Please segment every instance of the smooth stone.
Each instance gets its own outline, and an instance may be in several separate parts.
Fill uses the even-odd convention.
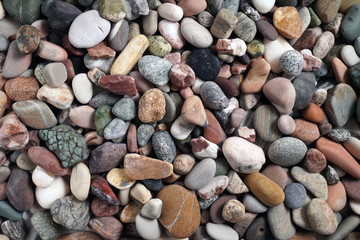
[[[260,19],[260,15],[258,11],[250,4],[250,1],[241,1],[240,4],[240,9],[250,18],[254,21],[256,22],[257,21]]]
[[[7,236],[10,238],[5,237],[8,239],[23,239],[26,235],[27,231],[24,221],[17,221],[5,220],[1,225],[1,229],[3,233]]]
[[[38,100],[27,100],[25,101],[15,102],[12,107],[16,114],[23,123],[28,126],[37,129],[41,129],[53,127],[57,124],[57,120],[54,114],[50,108],[43,102]]]
[[[47,147],[58,157],[61,162],[63,167],[70,167],[88,158],[89,154],[86,143],[86,141],[82,135],[74,130],[71,126],[63,124],[54,127],[50,129],[43,129],[39,130],[38,134],[39,138],[45,142]]]
[[[69,114],[70,120],[76,125],[80,127],[86,128],[95,129],[94,119],[95,109],[87,105],[83,105],[85,106],[80,106],[75,108],[71,108]]]
[[[269,225],[271,231],[275,238],[280,239],[288,239],[294,236],[296,232],[296,231],[295,227],[291,220],[291,214],[289,209],[283,203],[279,205],[274,207],[269,208],[268,212],[267,213],[267,218]]]
[[[271,41],[275,41],[278,37],[278,33],[277,31],[272,24],[267,21],[260,19],[255,23],[256,25],[257,31],[265,38]]]
[[[285,78],[277,77],[279,78],[274,78],[269,81],[265,84],[263,88],[263,92],[265,95],[272,103],[278,111],[279,113],[283,114],[287,114],[291,113],[293,107],[295,102],[296,96],[295,89],[291,82]]]
[[[306,155],[306,161],[305,163],[308,171],[313,173],[320,172],[326,168],[327,163],[325,155],[315,148],[311,148],[307,150]]]
[[[105,172],[110,170],[118,166],[126,154],[127,153],[127,149],[126,144],[121,143],[117,143],[107,142],[95,148],[91,153],[89,160],[89,167],[90,171],[92,174]]]
[[[209,236],[214,239],[219,240],[226,236],[227,239],[232,240],[238,240],[239,238],[239,237],[236,231],[232,228],[231,227],[224,224],[215,224],[210,222],[206,224],[206,231]]]
[[[275,4],[275,0],[272,0],[265,3],[261,1],[257,0],[255,0],[251,2],[253,3],[253,4],[256,9],[261,13],[263,13],[263,14],[268,12],[272,9]]]
[[[273,17],[273,25],[282,36],[287,38],[290,39],[296,39],[300,37],[302,33],[302,22],[299,13],[295,7],[290,6],[286,6],[284,7],[280,7],[275,10]]]
[[[336,169],[329,165],[328,164],[324,171],[325,177],[326,179],[328,184],[331,185],[337,184],[340,180],[340,177],[339,177],[341,169],[340,170],[338,175],[338,172],[336,172],[340,169],[337,167],[336,168],[338,169]]]
[[[68,58],[68,54],[65,49],[51,42],[43,40],[41,40],[37,50],[36,52],[38,56],[46,60],[58,62],[64,62]]]
[[[220,194],[225,190],[228,185],[228,183],[229,181],[227,176],[223,175],[221,175],[214,177],[210,182],[209,180],[208,184],[201,188],[202,189],[197,190],[198,195],[203,199],[209,199],[214,197],[215,195]]]
[[[336,184],[332,185],[328,185],[328,197],[327,202],[334,212],[337,212],[342,210],[345,206],[347,202],[346,191],[341,181],[340,181]]]
[[[14,101],[22,101],[34,99],[36,96],[37,91],[39,90],[39,86],[38,82],[35,78],[31,77],[24,77],[20,76],[9,80],[5,83],[5,91],[9,98]]]
[[[296,95],[294,106],[293,108],[299,110],[301,110],[308,106],[312,99],[312,97],[316,89],[315,86],[316,86],[315,75],[311,72],[302,72],[299,76],[295,78],[292,82],[295,89]]]
[[[90,219],[90,203],[87,201],[80,201],[72,195],[56,200],[52,205],[50,210],[53,218],[56,223],[60,224],[69,229],[74,230],[80,230],[84,229],[87,225]]]
[[[70,189],[72,193],[77,199],[81,201],[85,201],[87,199],[89,192],[91,180],[91,175],[88,167],[83,163],[78,163],[80,164],[75,165],[72,169],[70,180]]]
[[[266,60],[262,58],[258,58],[251,61],[251,67],[247,75],[243,81],[241,83],[240,88],[242,92],[246,94],[257,93],[261,92],[262,89],[270,72],[271,68],[269,64]]]
[[[142,22],[143,30],[145,34],[150,36],[155,34],[157,32],[158,28],[158,23],[157,25],[158,19],[158,13],[155,8],[155,10],[149,10],[149,14],[145,16],[142,17]],[[178,26],[180,26],[179,23]],[[163,20],[166,21],[168,20]],[[159,29],[160,31],[160,26]]]
[[[64,228],[60,225],[55,223],[52,218],[51,214],[48,212],[37,212],[32,215],[32,216],[30,220],[32,225],[40,238],[45,240],[49,240],[57,237],[61,235],[64,230]]]
[[[18,221],[22,219],[23,215],[23,213],[21,212],[19,212],[13,208],[13,206],[7,201],[2,200],[1,202],[0,200],[0,216],[13,221]]]
[[[180,24],[178,22],[174,22],[164,19],[159,22],[158,26],[160,33],[166,41],[170,44],[173,49],[180,49],[185,45],[186,41],[183,35],[182,36],[181,28]]]
[[[308,219],[307,214],[307,206],[310,201],[311,200],[309,196],[307,196],[306,203],[301,207],[296,209],[292,209],[292,219],[296,226],[309,231],[313,231],[313,229]]]
[[[97,234],[93,232],[85,231],[80,231],[76,232],[65,234],[58,238],[56,239],[59,240],[75,240],[77,239],[82,240],[86,239],[93,240],[101,240],[101,237]]]
[[[172,163],[174,160],[176,156],[176,147],[174,142],[172,139],[170,134],[166,131],[158,131],[153,134],[152,139],[152,143],[154,152],[158,159],[168,162]]]
[[[233,169],[238,172],[243,173],[250,173],[254,172],[259,171],[262,166],[265,162],[265,156],[263,150],[259,147],[254,144],[247,141],[242,138],[238,137],[230,137],[224,141],[222,148],[223,153],[228,162]]]
[[[280,36],[274,41],[269,40],[265,38],[263,42],[265,46],[264,59],[270,64],[271,68],[272,71],[276,73],[280,73],[282,70],[279,65],[279,60],[282,54],[285,52],[289,50],[293,50],[293,48],[284,38]]]
[[[11,173],[11,172],[10,168],[9,168],[5,166],[0,166],[0,174],[1,172],[0,182],[2,183],[6,182],[6,181],[10,175]]]
[[[159,16],[170,21],[175,21],[173,22],[179,21],[182,19],[183,15],[183,9],[180,7],[174,4],[170,3],[162,3],[157,9]]]
[[[233,195],[224,195],[218,198],[218,199],[211,204],[209,212],[210,220],[214,223],[220,224],[225,222],[225,220],[223,217],[222,213],[225,203],[231,200],[235,200],[237,198]]]
[[[191,16],[196,15],[204,11],[207,6],[207,2],[202,0],[197,0],[196,2],[185,0],[180,0],[178,3],[178,5],[182,8],[184,12],[184,16]]]
[[[122,20],[125,17],[126,13],[126,6],[124,3],[124,1],[119,0],[110,2],[101,0],[100,2],[99,0],[99,11],[101,16],[106,19],[113,22],[117,22]]]
[[[141,215],[147,218],[156,219],[157,219],[161,216],[162,208],[162,202],[161,200],[157,198],[154,198],[150,200],[142,207],[141,211]]]
[[[77,16],[72,23],[69,30],[69,39],[72,45],[77,48],[89,48],[94,46],[100,43],[109,34],[110,30],[110,22],[102,18],[101,17],[98,11],[94,10],[90,10]],[[86,28],[80,27],[84,25],[89,26]]]
[[[83,12],[76,6],[67,2],[59,1],[46,1],[41,6],[43,14],[48,17],[48,28],[50,27],[53,31],[60,32],[68,32],[70,26],[73,20]]]
[[[188,64],[193,70],[198,78],[205,81],[210,81],[215,79],[218,75],[220,71],[220,62],[218,58],[207,49],[196,49],[192,51],[190,56],[188,60]]]
[[[359,201],[356,201],[352,199],[350,199],[349,204],[351,210],[358,215],[360,215],[360,205]]]
[[[216,83],[209,81],[204,83],[203,83],[200,88],[200,95],[202,99],[205,106],[206,107],[216,110],[222,110],[229,106],[229,100],[221,89]]]
[[[74,95],[70,87],[66,84],[64,84],[57,88],[54,88],[47,84],[44,84],[37,92],[37,97],[39,100],[47,102],[52,105],[59,109],[68,109],[72,103],[74,99]]]
[[[258,107],[255,111],[253,118],[253,124],[258,136],[265,141],[270,142],[272,142],[281,137],[281,133],[277,126],[277,122],[279,117],[279,115],[275,108],[270,105],[263,105]]]
[[[3,0],[3,5],[6,11],[11,17],[20,22],[24,24],[30,24],[39,19],[41,14],[41,5],[42,1],[37,0],[25,1],[25,2],[20,0],[14,1],[5,0],[4,2]]]
[[[162,231],[161,227],[159,223],[156,219],[151,219],[144,217],[139,214],[139,215],[136,216],[135,222],[137,231],[140,236],[145,239],[159,239],[159,238],[161,235]]]
[[[234,14],[238,19],[233,31],[239,38],[246,42],[251,42],[254,38],[257,32],[257,29],[254,21],[252,20],[245,14],[241,12],[238,12]]]
[[[21,211],[26,211],[30,209],[34,203],[34,193],[31,184],[31,179],[29,173],[25,171],[18,168],[14,168],[11,173],[6,186],[6,194],[7,198],[10,203],[16,210]]]
[[[285,187],[288,183],[288,175],[286,171],[281,167],[277,165],[271,164],[269,164],[261,173],[273,181],[277,184],[283,189],[285,188]]]
[[[360,62],[360,58],[359,57],[355,51],[355,48],[351,45],[345,45],[341,50],[341,57],[345,64],[349,67],[351,67],[359,63]]]
[[[271,236],[272,235],[271,232],[270,228],[269,228],[267,220],[265,216],[259,216],[261,217],[257,217],[253,222],[250,222],[250,226],[248,226],[248,228],[246,232],[246,239],[263,240],[264,240]],[[238,233],[240,232],[238,231],[237,231]]]
[[[25,55],[21,54],[17,46],[16,41],[14,41],[10,43],[7,53],[5,61],[2,66],[2,73],[3,77],[8,78],[14,78],[19,76],[26,71],[29,67],[31,63],[31,54],[27,54]]]
[[[69,169],[67,168],[63,168],[60,162],[56,156],[46,148],[38,146],[34,146],[28,149],[28,156],[30,160],[31,161],[35,164],[47,171],[51,172],[57,176],[63,176],[68,174],[69,173]]]
[[[284,52],[279,59],[279,65],[280,67],[284,72],[285,73],[292,76],[296,76],[300,75],[301,71],[302,71],[304,62],[303,57],[298,51],[294,50],[289,50],[285,52]]]
[[[80,73],[82,74],[78,74],[73,78],[72,83],[72,88],[75,96],[78,101],[83,104],[87,104],[91,99],[93,94],[93,88],[92,84],[85,73]]]
[[[120,100],[120,96],[119,96],[107,91],[102,91],[104,92],[101,92],[95,96],[90,100],[89,105],[94,108],[98,108],[102,105],[113,105],[118,101]]]
[[[203,187],[214,177],[216,169],[216,165],[214,160],[210,158],[208,158],[203,160],[199,163],[193,168],[192,169],[185,178],[184,182],[186,186],[190,189],[195,190],[197,190]]]
[[[135,182],[135,181],[131,179],[125,174],[125,170],[121,168],[114,168],[110,170],[107,175],[106,178],[110,185],[120,190],[124,190],[130,188]]]
[[[114,24],[108,36],[108,41],[111,48],[116,51],[122,51],[125,47],[128,41],[129,27],[129,26],[128,22],[124,19],[123,19]]]
[[[296,127],[294,119],[291,116],[287,115],[282,115],[278,118],[277,125],[278,127],[281,132],[286,135],[290,135],[291,134],[295,131]]]
[[[115,205],[112,205],[98,198],[93,198],[92,202],[91,203],[91,210],[94,214],[95,216],[100,217],[111,216],[115,214],[119,213],[119,206]]]
[[[62,177],[56,177],[52,184],[49,186],[45,188],[38,187],[35,189],[35,193],[36,199],[38,203],[42,208],[46,209],[50,209],[52,204],[58,199],[61,198],[65,197],[69,192],[69,187],[67,183]]]
[[[359,139],[354,137],[350,137],[349,139],[343,142],[343,145],[349,153],[350,153],[355,157],[358,159],[360,159],[359,149],[360,145],[360,141]]]
[[[173,166],[171,163],[157,159],[148,157],[143,155],[133,154],[126,154],[124,161],[124,166],[125,174],[131,179],[135,180],[156,179],[160,179],[168,177],[172,174],[173,170]]]
[[[126,126],[127,124],[122,120],[118,118],[114,118],[104,129],[104,133],[103,134],[105,139],[109,140],[113,140],[120,139],[124,137],[127,131],[128,127]]]
[[[335,39],[334,35],[330,32],[329,31],[325,31],[325,32],[321,34],[319,38],[318,37],[315,45],[313,49],[313,54],[314,56],[319,58],[322,59],[327,55],[334,45],[335,43]]]
[[[318,173],[310,173],[303,169],[303,168],[295,166],[291,170],[291,174],[294,178],[296,180],[300,183],[305,186],[305,188],[311,192],[315,197],[322,199],[326,201],[328,197],[327,184],[327,183],[324,177]]]
[[[339,9],[341,4],[341,1],[337,0],[338,1],[322,0],[316,2],[314,8],[316,12],[321,19],[323,23],[329,23],[334,20],[335,16]]]
[[[211,34],[215,37],[221,39],[225,39],[229,38],[238,20],[234,13],[225,8],[223,8],[218,11],[216,15],[213,23],[210,29]]]
[[[212,14],[205,10],[206,11],[204,11],[199,14],[197,19],[199,23],[203,26],[207,28],[211,27],[212,23],[213,25],[214,20],[214,16]],[[232,12],[235,14],[237,11],[236,9],[236,12]]]
[[[327,237],[328,240],[347,239],[348,239],[349,235],[351,235],[350,233],[355,230],[355,228],[359,225],[360,221],[360,217],[357,215],[352,214],[343,220],[338,226],[335,232]]]
[[[162,213],[159,219],[160,223],[169,231],[172,236],[179,238],[186,238],[192,235],[200,225],[200,211],[197,199],[196,200],[195,194],[178,185],[171,185],[164,188],[157,194],[157,198],[159,198],[163,203]]]
[[[134,100],[131,98],[123,98],[116,102],[115,104],[112,108],[112,110],[111,110],[113,114],[124,121],[129,121],[135,118],[136,114],[136,108]]]
[[[257,214],[266,212],[268,209],[268,207],[264,204],[255,196],[249,193],[245,193],[243,197],[242,202],[244,204],[246,211]]]
[[[55,179],[56,176],[52,173],[48,171],[47,171],[39,166],[37,166],[34,170],[32,174],[32,180],[34,184],[38,187],[46,187],[50,186]]]
[[[325,110],[328,116],[333,123],[337,126],[341,127],[345,125],[352,115],[354,113],[356,101],[356,95],[352,87],[344,83],[337,84],[332,90],[328,91],[328,95],[327,99],[325,103]],[[343,106],[340,112],[339,106]]]
[[[169,79],[169,72],[172,66],[170,62],[165,59],[156,56],[152,56],[149,55],[141,57],[138,63],[139,70],[142,76],[152,83],[159,86],[162,86],[168,83]]]
[[[10,41],[2,34],[0,34],[0,51],[7,51],[9,47],[10,43]]]
[[[189,173],[193,167],[195,163],[195,158],[189,154],[178,154],[173,163],[174,168],[174,172],[175,172],[180,175],[185,175]]]
[[[137,132],[137,139],[139,146],[143,147],[144,146],[147,144],[154,133],[154,127],[149,124],[142,124],[138,127]]]
[[[115,61],[115,57],[107,59],[92,59],[88,53],[83,57],[84,64],[88,69],[92,69],[97,68],[107,74],[110,73],[111,68],[113,64]]]
[[[276,206],[284,202],[285,196],[283,191],[280,186],[264,175],[260,173],[255,172],[250,174],[245,177],[245,183],[249,188],[252,193],[260,200],[265,204],[268,206]]]
[[[102,137],[103,137],[104,133],[104,130],[108,124],[112,121],[113,117],[111,113],[111,107],[108,105],[100,105],[96,110],[94,116],[94,122],[97,134]]]
[[[336,129],[332,129],[328,134],[328,135],[333,141],[338,142],[343,142],[347,140],[351,137],[351,134],[349,130],[341,128],[334,128]]]
[[[142,56],[145,51],[148,47],[149,45],[149,41],[145,35],[139,34],[130,40],[119,56],[117,57],[115,61],[111,67],[111,72],[110,70],[111,75],[119,74],[126,75],[130,72]]]
[[[347,41],[347,42],[351,43],[357,38],[360,36],[360,31],[355,27],[360,23],[359,12],[359,3],[350,7],[347,11],[344,17],[340,28],[342,35]]]
[[[297,183],[292,183],[288,185],[287,185],[284,190],[285,198],[285,202],[286,206],[292,209],[300,208],[301,207],[305,204],[306,200],[306,191],[305,187],[301,184]]]
[[[268,150],[268,156],[271,161],[276,164],[283,167],[289,167],[297,164],[303,160],[307,151],[307,147],[304,142],[296,138],[290,137],[284,137],[274,141],[269,147]]]
[[[338,224],[335,215],[333,211],[327,203],[323,200],[318,198],[313,198],[307,206],[307,215],[310,223],[313,229],[318,233],[324,235],[329,235],[335,232]]]
[[[104,239],[119,239],[123,229],[123,226],[121,222],[116,218],[112,216],[108,217],[95,217],[90,219],[89,224],[89,225],[94,232],[98,234]]]
[[[354,200],[359,201],[360,199],[359,192],[356,186],[358,186],[357,185],[359,181],[358,179],[355,179],[349,176],[348,177],[342,178],[341,181],[343,184],[345,188],[347,196]]]
[[[36,167],[36,166],[29,158],[27,154],[28,153],[21,153],[17,156],[16,161],[16,165],[21,169],[27,171],[34,171]]]
[[[130,202],[130,203],[126,205],[123,209],[120,214],[120,218],[121,222],[126,223],[130,223],[135,222],[135,219],[138,214],[139,216],[139,214],[141,210],[141,205],[138,204],[134,202]]]
[[[181,32],[184,38],[192,45],[198,48],[207,48],[212,44],[213,40],[213,38],[210,32],[206,28],[202,26],[196,21],[191,18],[187,17],[186,17],[182,19],[181,24]]]

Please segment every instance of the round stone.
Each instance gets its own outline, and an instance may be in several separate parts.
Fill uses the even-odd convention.
[[[227,225],[223,224],[216,224],[209,222],[206,225],[206,231],[209,236],[214,239],[220,239],[226,236],[226,239],[231,240],[238,240],[239,238],[238,234],[237,233],[234,229]]]
[[[19,49],[20,53],[25,54],[33,53],[37,48],[40,42],[40,30],[32,26],[28,25],[22,25],[18,30],[16,34],[16,42]]]
[[[279,65],[282,70],[287,74],[293,76],[299,76],[303,68],[303,65],[304,61],[302,56],[298,51],[294,50],[290,50],[285,52],[281,55],[281,56],[279,60]]]
[[[306,166],[308,171],[313,173],[320,172],[324,169],[325,169],[327,163],[326,158],[323,153],[322,153],[318,150],[315,148],[310,148],[306,153]]]
[[[46,187],[50,186],[55,179],[56,177],[54,174],[48,171],[47,171],[39,166],[37,166],[34,170],[32,174],[32,180],[34,184],[38,187]]]
[[[72,168],[70,180],[70,189],[72,193],[77,199],[81,201],[85,201],[87,199],[89,192],[91,180],[91,175],[88,167],[83,163],[79,163]]]
[[[296,127],[294,119],[290,116],[288,115],[282,115],[278,118],[277,125],[279,129],[283,134],[288,135],[292,134],[295,130]]]
[[[161,215],[162,209],[162,204],[163,206],[162,200],[161,200],[157,198],[154,198],[150,200],[142,207],[141,211],[141,215],[148,218],[154,219],[158,219]]]
[[[160,120],[165,116],[166,110],[166,103],[165,98],[161,90],[157,89],[148,89],[143,95],[140,99],[139,101],[138,110],[138,116],[141,122],[146,123],[155,122]]]
[[[198,23],[198,22],[191,18],[185,17],[181,22],[181,32],[183,36],[189,43],[198,48],[203,48],[204,50],[209,47],[212,43],[213,42],[213,38],[209,30]],[[184,2],[184,0],[181,1]]]
[[[45,188],[41,188],[37,187],[35,191],[35,193],[36,199],[40,206],[45,209],[50,209],[52,205],[57,199],[65,197],[69,192],[69,187],[67,183],[62,177],[56,177],[52,184],[49,186]]]
[[[284,137],[275,141],[269,146],[268,153],[269,159],[274,163],[281,166],[286,167],[292,166],[298,164],[304,158],[307,151],[307,147],[305,143],[300,140],[296,138],[290,137]]]
[[[171,135],[166,131],[157,131],[152,137],[152,143],[155,154],[156,155],[158,159],[172,163],[174,160],[176,156],[176,147],[174,142],[171,137]]]
[[[193,70],[195,72],[196,76],[202,80],[209,81],[214,80],[218,75],[220,71],[220,62],[218,58],[209,51],[211,50],[205,49],[196,49],[194,50],[193,50],[188,60],[188,64]]]
[[[230,200],[227,202],[225,204],[222,211],[222,215],[225,220],[231,223],[236,223],[244,219],[245,215],[245,208],[243,204],[239,201],[235,199],[231,200]]]
[[[336,218],[336,217],[333,211],[327,203],[323,200],[318,198],[313,198],[307,206],[307,216],[310,223],[313,229],[318,233],[324,235],[329,235],[335,232],[336,229],[338,224]]]
[[[169,79],[169,72],[172,66],[172,65],[168,60],[161,58],[157,56],[146,55],[146,56],[141,57],[138,63],[139,70],[142,76],[152,83],[159,86],[162,86],[168,83]]]
[[[285,204],[290,208],[299,208],[303,206],[305,204],[306,200],[306,191],[305,187],[301,184],[297,183],[292,183],[288,185],[287,185],[284,190],[285,196]]]
[[[228,107],[230,103],[229,100],[221,89],[216,83],[212,81],[208,81],[208,82],[203,83],[200,88],[200,95],[205,107],[207,107],[216,110],[222,110]]]
[[[214,177],[216,169],[216,164],[214,160],[210,158],[206,158],[208,159],[204,159],[193,168],[192,169],[185,178],[184,182],[186,186],[190,189],[195,190],[197,190],[203,187]]]
[[[72,81],[72,88],[75,96],[78,101],[83,104],[87,104],[91,99],[93,94],[93,87],[91,81],[90,81],[85,73],[80,73],[75,76]]]

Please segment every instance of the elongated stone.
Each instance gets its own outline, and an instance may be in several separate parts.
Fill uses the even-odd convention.
[[[146,36],[140,34],[131,39],[129,43],[127,44],[125,48],[117,58],[113,64],[110,71],[111,75],[119,74],[126,75],[130,72],[141,57],[149,45],[149,42]]]

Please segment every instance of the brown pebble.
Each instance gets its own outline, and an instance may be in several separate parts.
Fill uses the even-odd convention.
[[[195,158],[192,156],[188,154],[181,154],[177,156],[176,157],[173,163],[174,170],[177,174],[184,175],[188,174],[191,170],[193,167],[195,163]]]
[[[87,48],[87,50],[91,58],[96,59],[107,59],[115,57],[116,53],[114,50],[109,47],[107,43],[103,41],[103,42],[100,43],[91,48]]]
[[[320,134],[319,129],[317,125],[308,121],[301,119],[295,119],[295,123],[296,127],[295,130],[290,136],[297,138],[303,141],[307,144],[309,144],[317,140],[320,136]]]
[[[127,142],[128,152],[132,153],[136,152],[136,151],[138,148],[137,140],[137,136],[136,131],[137,131],[136,126],[135,124],[131,124],[128,130],[127,138]]]
[[[227,221],[231,223],[236,223],[244,219],[245,215],[245,208],[243,204],[239,201],[235,199],[234,199],[226,202],[223,208],[222,213],[223,218]]]
[[[4,117],[0,129],[0,145],[3,150],[17,150],[21,149],[25,147],[29,141],[29,135],[28,131],[26,127],[18,118],[15,114],[11,114]]]
[[[119,211],[119,206],[110,204],[96,197],[94,197],[91,204],[91,209],[95,216],[100,217],[111,216],[117,214]]]
[[[326,168],[327,163],[326,158],[323,153],[322,153],[318,150],[315,148],[309,148],[306,154],[306,166],[308,171],[312,173],[322,172],[321,171]]]
[[[8,80],[5,85],[5,91],[6,93],[10,98],[11,99],[15,101],[22,101],[34,99],[36,98],[36,94],[39,89],[39,83],[36,78],[32,77],[20,77],[22,76]]]
[[[153,88],[155,89],[150,89],[145,92],[142,96],[139,101],[138,114],[138,116],[141,122],[146,123],[159,121],[165,116],[166,110],[166,105],[165,98],[161,90],[157,89]]]
[[[300,37],[302,33],[302,24],[301,19],[297,10],[295,7],[287,6],[285,7],[279,7],[275,12],[273,16],[273,22],[274,26],[281,35],[289,39],[293,39],[300,38]]]
[[[106,239],[113,240],[118,240],[121,235],[123,228],[123,226],[121,222],[114,217],[112,216],[110,217],[98,217],[92,218],[89,222],[89,226],[97,233],[102,237]]]

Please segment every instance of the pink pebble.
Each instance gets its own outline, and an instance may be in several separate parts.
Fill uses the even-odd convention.
[[[278,127],[280,131],[284,134],[288,135],[293,133],[294,132],[296,127],[294,119],[291,116],[287,115],[283,115],[281,116],[280,116],[277,122]]]
[[[45,39],[48,36],[49,32],[49,25],[47,20],[41,19],[39,20],[38,20],[32,23],[31,25],[36,28],[40,30],[41,34],[41,39]]]
[[[185,99],[186,99],[194,95],[194,94],[190,87],[188,87],[180,89],[180,95]]]

